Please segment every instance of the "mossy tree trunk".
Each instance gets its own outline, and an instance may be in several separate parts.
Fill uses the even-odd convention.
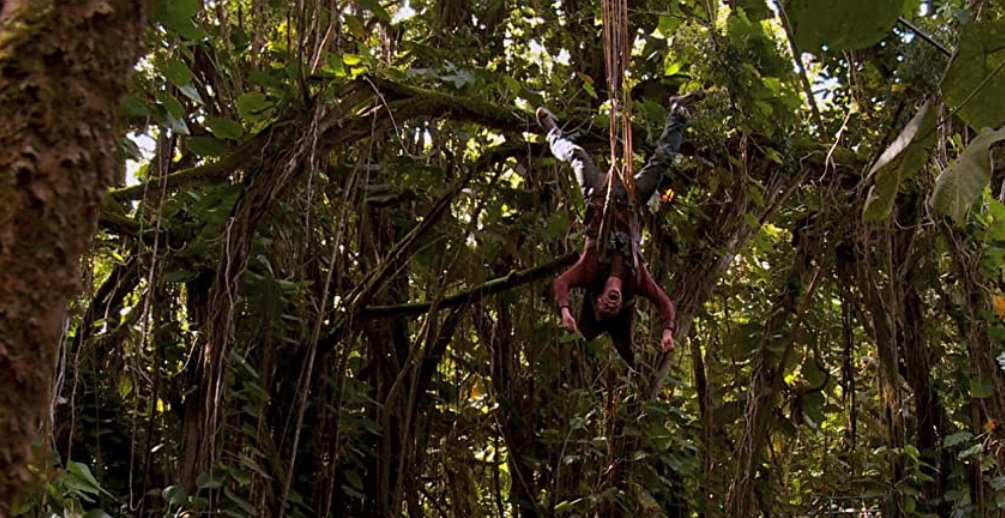
[[[116,157],[115,109],[141,48],[147,10],[144,0],[93,0],[59,3],[49,0],[9,0],[0,3],[0,256],[0,380],[0,516],[6,516],[15,497],[30,480],[31,445],[49,408],[54,362],[69,299],[77,287],[79,258],[89,247],[97,222],[101,199],[121,162]]]

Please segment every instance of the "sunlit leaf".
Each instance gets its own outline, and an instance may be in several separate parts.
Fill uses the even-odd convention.
[[[664,15],[659,17],[658,25],[657,29],[661,35],[665,38],[671,37],[681,24],[683,20],[681,16],[674,16]]]
[[[571,501],[565,500],[555,505],[554,510],[555,513],[563,513],[570,510],[574,507]]]
[[[930,147],[934,144],[935,136],[934,131],[936,120],[935,114],[930,108],[930,102],[926,102],[894,141],[884,152],[870,170],[869,176],[873,178],[874,183],[869,192],[863,211],[863,218],[867,221],[876,221],[888,217],[892,211],[897,193],[903,181],[917,173],[927,161]]]
[[[990,147],[995,143],[1005,139],[1005,129],[996,130],[985,129],[967,146],[956,160],[937,177],[932,195],[932,203],[935,208],[951,217],[957,222],[963,222],[973,203],[990,181]]]
[[[978,443],[958,454],[957,458],[961,460],[974,456],[983,452],[984,448],[983,443]]]
[[[238,97],[236,101],[236,107],[240,116],[247,121],[252,122],[256,122],[262,119],[265,115],[265,113],[272,105],[271,101],[261,92],[246,92]]]
[[[188,84],[178,88],[179,90],[184,96],[197,103],[202,104],[203,100],[196,87],[192,84]]]
[[[678,74],[682,68],[682,63],[672,60],[668,54],[668,58],[665,63],[664,70],[664,76],[672,76]]]

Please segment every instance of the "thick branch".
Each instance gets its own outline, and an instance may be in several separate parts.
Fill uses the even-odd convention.
[[[515,271],[503,277],[495,278],[480,285],[443,299],[437,304],[437,308],[442,309],[452,307],[477,301],[483,297],[508,290],[512,288],[536,281],[553,274],[562,268],[574,262],[578,257],[578,253],[569,253],[544,264],[521,271]],[[376,318],[396,316],[414,316],[426,313],[432,306],[432,302],[426,301],[395,305],[369,306],[362,310],[361,315],[368,318]]]
[[[239,169],[253,165],[255,161],[261,154],[266,139],[256,137],[239,146],[236,150],[217,161],[189,168],[170,174],[165,177],[151,180],[155,184],[143,183],[128,187],[111,190],[109,194],[112,198],[118,201],[126,201],[140,199],[148,186],[152,192],[159,192],[164,187],[161,182],[166,182],[166,190],[170,192],[190,184],[207,179],[222,178]]]
[[[526,117],[517,110],[509,110],[487,101],[451,95],[374,78],[372,83],[376,89],[369,101],[371,107],[380,110],[365,109],[360,112],[352,109],[355,102],[343,103],[351,115],[345,116],[346,111],[338,110],[335,117],[346,117],[339,121],[331,121],[326,124],[325,136],[321,139],[319,153],[342,144],[370,135],[373,129],[371,115],[376,114],[386,124],[401,124],[417,117],[430,116],[441,116],[460,121],[473,122],[498,129],[511,130],[518,125],[521,129],[528,124]],[[244,143],[220,160],[173,173],[164,178],[156,179],[158,189],[163,188],[160,182],[168,182],[166,187],[169,192],[202,180],[224,178],[239,169],[253,169],[270,146],[286,147],[286,143],[277,131],[283,125],[276,125]],[[110,196],[119,201],[139,199],[147,187],[145,183],[112,191]],[[354,98],[365,92],[362,88],[367,85],[358,82],[350,85],[344,91],[348,97]]]

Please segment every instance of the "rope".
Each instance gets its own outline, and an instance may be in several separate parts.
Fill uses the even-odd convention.
[[[630,88],[627,83],[627,73],[630,63],[632,46],[634,42],[630,28],[628,12],[628,0],[603,0],[602,6],[605,63],[610,111],[609,143],[610,147],[610,170],[608,174],[603,215],[598,246],[602,246],[606,243],[610,220],[609,208],[614,187],[615,177],[619,177],[626,192],[629,204],[633,262],[633,267],[637,268],[638,256],[639,224],[636,208],[636,189],[633,172],[633,141],[632,137]]]

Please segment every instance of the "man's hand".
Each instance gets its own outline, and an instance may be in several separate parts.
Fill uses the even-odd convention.
[[[675,344],[672,331],[668,328],[663,329],[661,345],[663,353],[667,353],[671,352],[674,348]]]
[[[570,332],[574,333],[578,332],[578,327],[575,319],[572,315],[570,309],[567,307],[561,307],[562,326]]]

